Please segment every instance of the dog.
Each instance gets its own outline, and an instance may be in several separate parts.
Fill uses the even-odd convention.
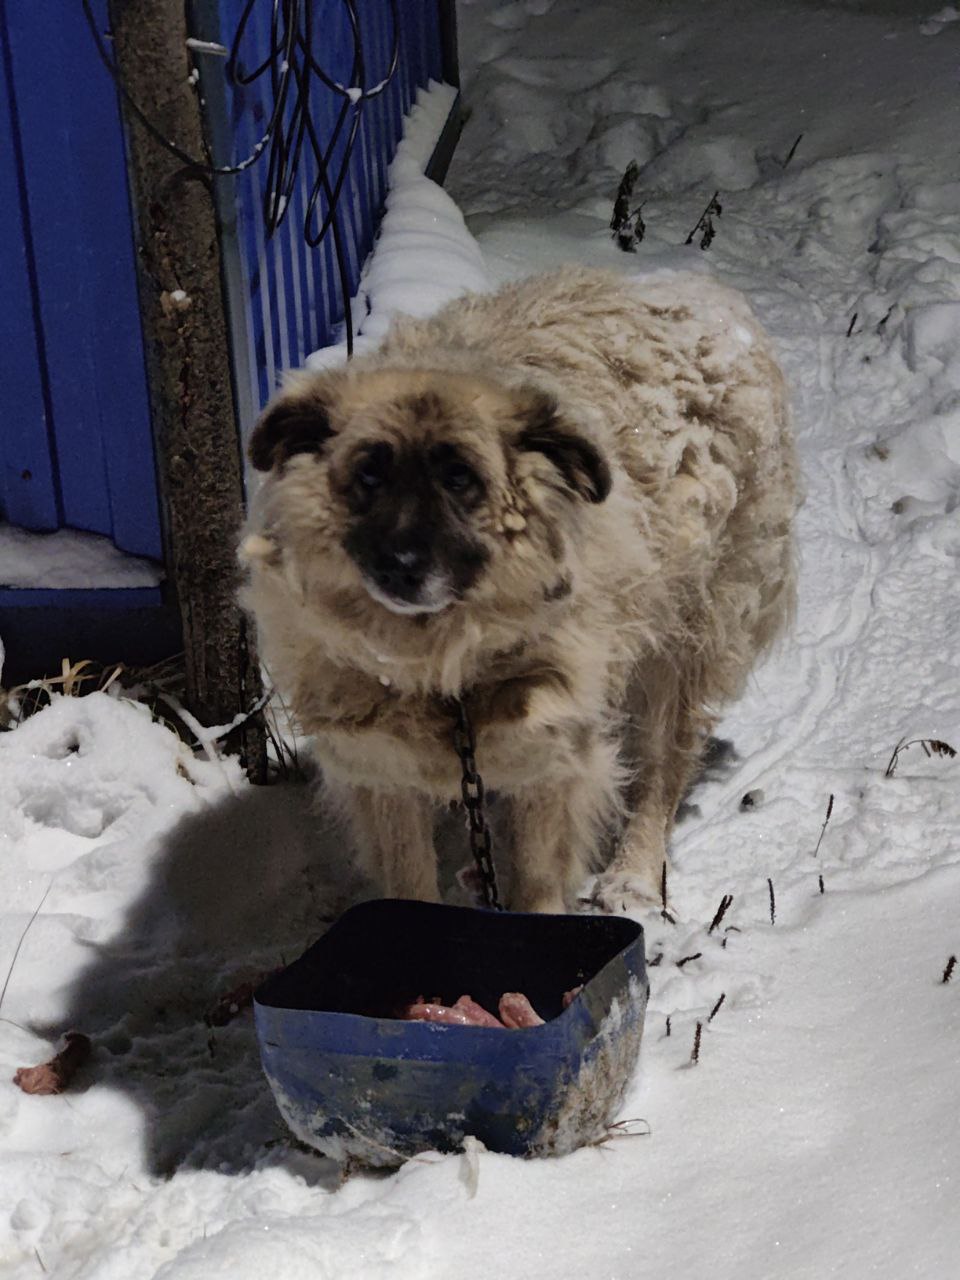
[[[662,273],[644,281],[571,266],[485,294],[462,296],[428,319],[399,318],[378,350],[334,371],[297,373],[267,407],[248,441],[251,464],[265,475],[242,536],[243,603],[255,620],[266,668],[313,742],[327,793],[352,833],[360,863],[386,896],[439,899],[433,828],[436,810],[461,794],[461,765],[453,745],[452,700],[463,701],[475,730],[477,768],[508,808],[512,849],[510,909],[543,912],[570,910],[593,870],[595,904],[620,911],[658,897],[671,827],[719,707],[739,694],[750,669],[789,619],[794,591],[792,526],[798,487],[784,381],[767,340],[742,297],[699,274]]]

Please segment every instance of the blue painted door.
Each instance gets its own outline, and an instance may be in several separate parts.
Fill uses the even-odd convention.
[[[161,558],[161,534],[135,267],[135,246],[125,166],[124,143],[116,92],[97,57],[79,2],[59,0],[0,0],[0,519],[28,530],[45,531],[66,527],[107,535],[122,551]],[[95,8],[105,30],[105,0],[97,0]]]

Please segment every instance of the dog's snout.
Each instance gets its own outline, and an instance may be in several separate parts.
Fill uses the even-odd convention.
[[[375,575],[378,585],[387,592],[403,597],[408,597],[422,586],[429,567],[429,555],[425,549],[412,547],[403,547],[382,552],[378,555],[375,567]]]

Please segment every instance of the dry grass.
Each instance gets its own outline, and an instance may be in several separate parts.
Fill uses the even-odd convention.
[[[957,752],[954,747],[944,741],[931,738],[918,738],[910,739],[903,737],[896,745],[885,770],[884,777],[889,778],[893,777],[899,762],[900,755],[914,745],[920,745],[928,759],[934,755],[951,759],[956,757]]]
[[[59,674],[35,679],[7,689],[0,687],[0,731],[14,729],[25,720],[50,705],[55,696],[79,697],[94,692],[106,692],[147,706],[153,719],[167,728],[193,750],[210,750],[210,743],[199,739],[192,728],[192,717],[182,717],[178,712],[185,699],[185,675],[182,656],[178,655],[149,667],[134,667],[121,663],[103,664],[88,660],[63,659]],[[261,718],[272,749],[271,774],[273,778],[303,780],[307,777],[298,749],[296,730],[289,710],[279,694],[272,692],[248,715]]]
[[[74,661],[64,657],[59,674],[38,678],[7,689],[0,688],[0,729],[11,729],[49,705],[55,696],[79,697],[94,692],[108,692],[142,702],[149,706],[155,718],[169,724],[159,713],[156,705],[162,692],[181,690],[185,681],[180,658],[173,658],[146,668],[128,666],[122,663],[102,664],[89,660]]]

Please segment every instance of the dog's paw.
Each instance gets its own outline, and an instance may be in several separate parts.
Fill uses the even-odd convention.
[[[585,901],[586,905],[609,914],[623,914],[644,910],[660,905],[660,893],[650,883],[647,877],[635,873],[610,870],[598,876],[594,882]]]

